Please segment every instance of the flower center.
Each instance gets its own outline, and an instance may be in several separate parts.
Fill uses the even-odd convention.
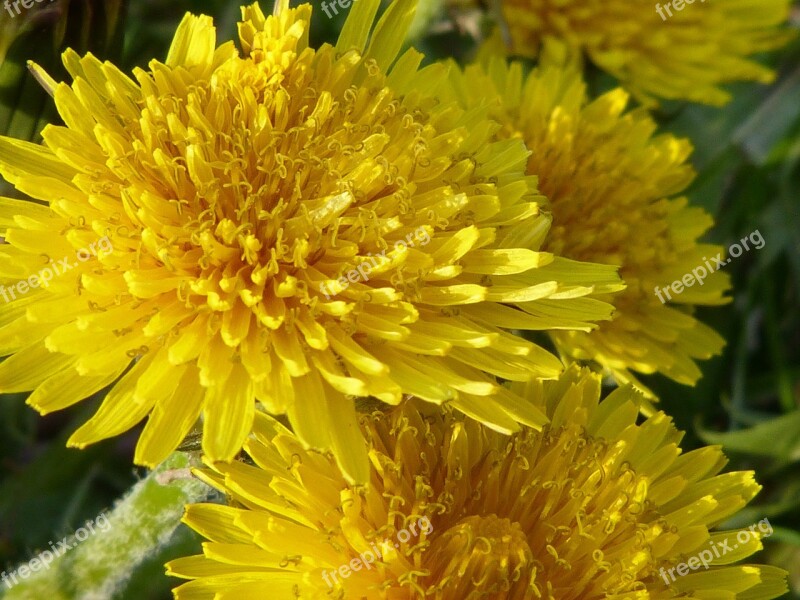
[[[526,584],[527,580],[525,574],[530,568],[533,558],[525,534],[518,523],[492,514],[487,516],[470,516],[463,519],[434,540],[426,558],[431,573],[429,581],[438,583],[433,589],[444,593],[443,598],[481,598],[500,593],[514,597],[515,589]]]

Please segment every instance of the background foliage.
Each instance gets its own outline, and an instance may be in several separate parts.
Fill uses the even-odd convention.
[[[777,69],[780,76],[773,86],[733,85],[734,101],[723,109],[668,102],[656,115],[665,130],[691,138],[696,149],[692,160],[699,175],[690,191],[691,200],[716,216],[717,225],[708,238],[727,246],[758,228],[766,241],[763,250],[746,253],[725,267],[734,279],[733,302],[721,308],[700,310],[701,319],[715,327],[729,342],[723,355],[702,365],[704,376],[695,389],[674,384],[658,376],[644,379],[661,397],[663,407],[686,432],[685,450],[707,443],[723,445],[731,460],[730,469],[754,469],[765,489],[730,525],[748,525],[766,517],[775,529],[757,560],[788,569],[794,598],[800,598],[800,316],[797,305],[800,288],[800,45],[800,40],[763,60]],[[136,432],[80,451],[64,447],[68,436],[97,409],[100,397],[43,419],[25,405],[22,395],[0,396],[0,568],[9,571],[109,507],[143,475],[131,467]],[[25,60],[34,59],[58,80],[67,78],[58,61],[59,51],[68,45],[117,63],[125,72],[154,58],[164,59],[174,29],[186,10],[214,15],[221,40],[234,38],[239,3],[220,0],[59,0],[35,6],[12,20],[4,10],[0,18],[0,133],[33,140],[46,122],[58,120],[51,101],[25,69]],[[476,12],[446,9],[422,0],[426,18],[415,44],[432,58],[468,55],[475,45],[470,34],[484,26]],[[172,582],[163,575],[163,561],[199,551],[199,541],[182,526],[166,549],[148,558],[118,598],[169,599]],[[313,41],[334,41],[344,16],[328,19],[315,1]],[[614,85],[612,80],[596,71],[588,71],[589,82],[596,92]],[[15,193],[0,180],[0,194]],[[271,2],[262,2],[265,11],[271,10]]]

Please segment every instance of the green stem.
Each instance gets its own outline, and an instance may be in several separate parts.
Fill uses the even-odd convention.
[[[67,542],[71,547],[67,552],[56,542],[55,547],[62,552],[45,569],[41,560],[37,564],[33,560],[15,570],[16,584],[10,577],[11,589],[0,582],[0,595],[5,600],[28,600],[34,598],[50,600],[74,600],[80,598],[110,598],[123,587],[138,565],[168,544],[180,522],[185,504],[205,500],[210,488],[196,479],[189,478],[187,468],[191,466],[190,454],[176,452],[135,486],[110,512],[102,514],[75,531],[83,542],[73,535]],[[49,549],[43,549],[38,558],[53,554]],[[32,572],[29,568],[37,566],[39,570]]]

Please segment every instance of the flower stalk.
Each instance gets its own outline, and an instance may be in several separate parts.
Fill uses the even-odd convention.
[[[73,536],[66,540],[71,549],[62,553],[51,562],[48,568],[32,572],[24,579],[17,575],[17,583],[9,589],[7,584],[2,585],[0,595],[5,600],[21,600],[33,598],[46,598],[50,600],[97,599],[114,597],[141,563],[168,544],[179,526],[185,504],[205,500],[211,488],[189,475],[188,468],[193,465],[192,455],[176,451],[164,462],[133,487],[130,491],[104,518],[108,525],[81,542]]]

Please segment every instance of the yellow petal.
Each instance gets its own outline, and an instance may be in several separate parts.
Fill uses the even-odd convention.
[[[187,365],[176,367],[169,367],[176,370],[172,375],[177,383],[170,395],[155,404],[137,444],[134,463],[153,468],[164,460],[176,448],[189,432],[200,416],[206,391],[199,383],[199,375],[196,368],[191,368]]]
[[[166,66],[188,68],[197,67],[204,68],[211,65],[216,44],[216,30],[211,17],[203,15],[198,17],[187,13],[182,20],[178,27],[172,42],[165,62]]]
[[[249,379],[243,366],[237,363],[232,370],[226,383],[215,385],[207,390],[203,412],[203,452],[212,460],[230,461],[237,455],[252,426],[255,408],[255,397],[252,383]]]
[[[90,397],[115,381],[124,369],[101,376],[80,376],[74,368],[68,368],[50,377],[41,383],[28,398],[26,403],[34,408],[43,415],[65,408]]]
[[[50,377],[74,364],[76,358],[60,353],[53,353],[47,350],[43,341],[37,342],[17,352],[0,363],[0,393],[18,393],[32,390]]]
[[[134,399],[136,387],[140,376],[149,369],[153,361],[153,355],[149,354],[141,358],[120,380],[108,393],[96,414],[75,432],[74,432],[66,444],[71,447],[83,448],[89,444],[123,433],[141,421],[152,408],[154,401],[146,398]]]

